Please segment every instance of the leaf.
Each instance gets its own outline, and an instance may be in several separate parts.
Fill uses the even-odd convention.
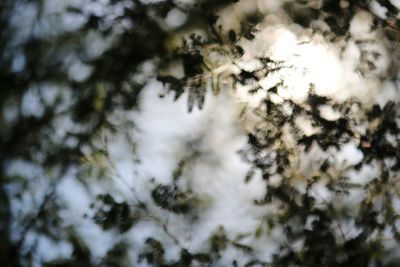
[[[235,42],[237,38],[236,35],[235,31],[233,30],[229,30],[228,34],[229,40],[233,43]]]
[[[212,257],[210,255],[203,253],[197,253],[199,254],[195,254],[194,253],[193,258],[196,260],[202,263],[210,263],[212,261]]]
[[[99,225],[105,230],[109,230],[113,228],[117,228],[121,233],[128,231],[137,221],[137,216],[133,212],[130,207],[126,202],[118,203],[114,200],[112,196],[108,194],[104,195],[98,195],[97,199],[101,202],[96,204],[99,206],[96,212],[93,217],[94,222]]]
[[[146,248],[144,252],[139,255],[139,262],[141,262],[145,258],[147,262],[156,266],[161,266],[164,260],[164,257],[165,251],[161,243],[157,240],[151,237],[150,237],[146,239],[145,243],[147,247]]]
[[[211,236],[210,240],[211,244],[211,248],[212,252],[214,252],[218,253],[226,249],[228,245],[229,241],[227,237],[226,233],[223,227],[221,226],[220,226],[215,233]]]
[[[263,233],[263,228],[261,223],[256,229],[255,233],[254,235],[256,239],[257,237],[257,239],[261,237]]]
[[[103,258],[101,262],[100,266],[109,267],[123,267],[127,265],[128,264],[127,251],[129,247],[127,243],[122,242],[118,242],[111,248]]]
[[[160,184],[152,190],[151,197],[152,195],[153,200],[159,207],[174,213],[183,214],[188,213],[192,208],[192,204],[191,200],[193,199],[190,193],[186,192],[179,191],[179,189],[173,186],[169,185],[162,185]]]
[[[247,173],[245,177],[245,183],[246,183],[250,182],[252,178],[253,178],[255,173],[254,169],[250,169]]]
[[[242,244],[236,242],[232,242],[232,245],[237,248],[241,250],[246,253],[250,253],[253,252],[253,248],[250,247],[250,246]]]
[[[173,171],[173,180],[175,181],[179,179],[182,175],[184,170],[185,165],[185,161],[183,160],[182,160],[178,163],[178,167]]]

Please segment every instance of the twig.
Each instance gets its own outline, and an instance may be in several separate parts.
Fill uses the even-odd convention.
[[[178,239],[170,232],[166,224],[161,221],[161,219],[151,214],[147,208],[146,207],[145,203],[138,198],[135,188],[130,187],[128,183],[124,180],[121,174],[120,174],[112,160],[110,158],[108,154],[107,153],[106,158],[107,161],[114,173],[116,178],[117,178],[129,189],[130,195],[133,199],[133,200],[137,202],[137,206],[146,216],[146,217],[150,219],[157,224],[172,241],[178,246],[183,249],[183,247],[180,243]]]

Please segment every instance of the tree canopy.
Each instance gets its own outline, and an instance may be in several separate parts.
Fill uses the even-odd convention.
[[[0,4],[0,174],[0,261],[5,266],[282,266],[397,266],[400,260],[399,241],[400,213],[400,90],[400,2],[393,0],[163,0],[61,0],[3,0]]]

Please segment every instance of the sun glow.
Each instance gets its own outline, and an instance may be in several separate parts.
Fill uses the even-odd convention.
[[[241,102],[245,102],[250,106],[255,107],[266,95],[267,91],[274,87],[277,87],[277,94],[270,95],[273,102],[281,102],[285,99],[290,99],[296,102],[301,102],[305,100],[307,96],[311,91],[316,94],[335,98],[338,92],[344,88],[344,70],[346,67],[341,61],[338,50],[324,40],[322,36],[316,35],[310,36],[306,33],[296,33],[285,26],[275,26],[271,27],[267,27],[257,33],[256,39],[249,43],[242,43],[245,53],[243,57],[237,64],[243,69],[250,72],[259,68],[259,60],[254,60],[261,56],[268,57],[277,62],[282,62],[282,68],[268,73],[258,81],[258,85],[265,90],[249,93],[254,84],[245,85],[239,84],[237,94]]]
[[[339,59],[332,48],[327,45],[321,38],[311,40],[302,41],[297,38],[295,34],[288,30],[284,29],[278,31],[276,41],[272,44],[271,55],[273,59],[285,62],[285,67],[274,75],[279,75],[283,85],[278,88],[278,94],[282,97],[287,99],[289,98],[295,101],[303,101],[312,88],[318,95],[330,96],[336,93],[339,88],[342,72]]]

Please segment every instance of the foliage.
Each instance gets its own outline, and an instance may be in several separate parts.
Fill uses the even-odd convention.
[[[138,256],[138,262],[156,266],[216,266],[225,250],[233,248],[252,259],[244,266],[394,266],[397,254],[384,246],[388,236],[397,244],[400,240],[398,225],[399,219],[393,199],[399,199],[400,147],[399,103],[389,102],[382,107],[378,105],[366,106],[354,99],[339,102],[332,98],[316,94],[310,83],[306,101],[300,103],[287,98],[278,104],[274,99],[285,85],[283,78],[266,91],[259,83],[262,79],[291,66],[268,55],[256,58],[258,68],[250,71],[239,64],[246,51],[241,43],[254,41],[263,15],[256,12],[243,18],[238,29],[222,30],[217,23],[220,11],[239,2],[232,0],[204,0],[185,5],[172,0],[150,3],[139,1],[111,1],[103,7],[107,10],[122,10],[117,16],[114,11],[100,15],[84,6],[69,6],[59,14],[48,12],[48,1],[4,0],[0,7],[0,105],[2,109],[0,120],[0,162],[1,166],[0,189],[0,260],[4,266],[134,266],[127,256],[132,249]],[[260,260],[251,244],[247,244],[244,237],[231,237],[223,227],[215,231],[204,251],[188,251],[158,216],[158,212],[193,218],[198,200],[191,190],[180,185],[190,162],[182,161],[172,175],[174,184],[156,184],[149,195],[158,209],[148,208],[132,189],[133,201],[121,201],[107,193],[99,194],[93,202],[94,215],[90,218],[105,231],[117,230],[119,239],[101,259],[95,259],[77,233],[70,229],[64,229],[57,210],[63,210],[62,204],[57,201],[57,187],[72,174],[86,175],[88,155],[92,155],[95,162],[102,161],[95,155],[108,156],[99,149],[99,140],[105,132],[118,133],[131,130],[128,122],[113,119],[111,115],[138,109],[143,88],[151,78],[157,78],[176,99],[188,95],[188,112],[203,108],[209,88],[216,96],[222,91],[247,86],[250,96],[264,90],[265,96],[250,113],[256,117],[257,124],[248,131],[248,145],[240,152],[243,159],[253,166],[243,181],[249,184],[257,172],[261,173],[267,192],[263,198],[253,200],[258,206],[279,205],[279,213],[265,216],[265,224],[253,230],[255,237],[259,238],[276,228],[283,229],[284,237],[270,263]],[[309,1],[285,1],[284,8],[293,22],[307,29],[313,21],[321,18],[330,28],[321,33],[332,42],[349,36],[350,22],[357,10],[369,11],[369,0],[343,1],[324,0],[321,7],[313,7]],[[300,172],[299,159],[316,146],[329,156],[351,141],[365,155],[360,163],[348,166],[338,166],[328,158],[313,163],[313,171],[307,178]],[[133,248],[123,237],[133,231],[137,223],[147,220],[154,222],[180,251],[180,258],[175,260],[166,259],[164,244],[155,237],[148,237],[143,244],[144,249]],[[29,233],[48,238],[55,243],[68,242],[73,252],[69,257],[47,262],[36,254],[35,242],[28,241]],[[399,31],[398,9],[389,1],[377,1],[387,9],[387,20],[374,15],[375,27],[381,27],[385,37],[391,43]],[[358,171],[367,165],[377,166],[379,175],[364,185],[350,181],[349,170]],[[21,200],[24,192],[33,193],[33,210],[20,218],[11,211],[14,199]],[[187,20],[176,28],[164,26],[163,22],[170,11],[175,9],[185,12]],[[42,170],[38,174],[32,172],[23,177],[10,173],[9,169],[17,161]],[[55,24],[54,15],[82,16],[84,23],[72,29],[63,23]],[[317,184],[325,184],[333,197],[329,202],[319,203],[312,191]],[[306,136],[295,121],[301,115],[320,131]],[[193,28],[202,29],[206,34],[190,33],[183,36],[181,44],[171,48],[169,41],[183,32],[190,32]],[[319,108],[327,105],[340,113],[339,118],[332,120],[323,117]],[[362,200],[355,206],[344,205],[350,195],[363,190]],[[345,223],[354,223],[357,234],[350,236],[343,235],[341,225]],[[362,55],[367,67],[359,69],[362,76],[375,66],[369,55]],[[34,15],[24,23],[18,24],[21,9],[30,10]],[[29,189],[32,180],[46,187],[44,195],[36,193],[37,186]],[[172,64],[180,64],[184,71],[180,76],[170,72]],[[100,52],[93,52],[96,38],[104,45]],[[30,100],[38,107],[34,113],[25,107]],[[147,73],[145,64],[150,62],[155,69]],[[296,185],[300,181],[305,182],[305,190],[300,190]],[[103,163],[110,169],[115,168],[106,158]],[[82,73],[87,69],[87,75],[76,74],[73,65]],[[85,185],[93,181],[84,177],[81,182]],[[281,179],[278,185],[271,181],[277,177]],[[20,233],[15,235],[15,224]],[[302,243],[299,249],[294,243]]]

